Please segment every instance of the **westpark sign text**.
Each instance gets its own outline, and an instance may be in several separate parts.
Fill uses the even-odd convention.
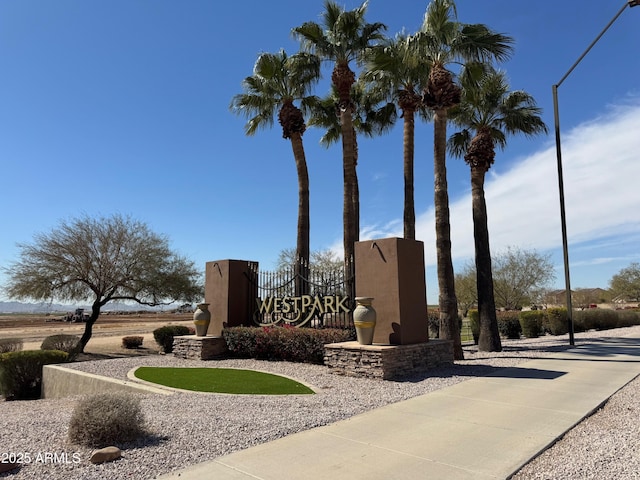
[[[337,295],[329,296],[319,296],[303,295],[294,297],[287,296],[283,297],[268,297],[264,299],[256,298],[256,303],[258,308],[256,312],[260,317],[267,315],[279,314],[284,317],[286,323],[291,323],[302,322],[299,324],[305,324],[317,314],[322,315],[326,313],[330,313],[337,314],[342,312],[348,313],[352,310],[348,305],[349,297]]]

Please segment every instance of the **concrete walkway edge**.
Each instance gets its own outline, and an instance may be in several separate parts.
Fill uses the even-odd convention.
[[[601,338],[563,352],[536,359],[424,395],[376,409],[340,422],[294,434],[159,477],[163,480],[173,479],[260,480],[314,479],[341,480],[439,479],[458,480],[506,479],[547,448],[574,426],[598,409],[615,393],[640,374],[640,337]]]

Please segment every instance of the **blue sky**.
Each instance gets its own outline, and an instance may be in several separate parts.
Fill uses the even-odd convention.
[[[307,21],[318,21],[323,2],[293,0],[218,2],[211,0],[114,0],[98,2],[79,0],[3,0],[0,4],[0,162],[2,177],[0,212],[0,268],[19,258],[16,243],[31,242],[35,233],[51,231],[61,220],[82,215],[128,214],[169,237],[171,246],[203,267],[206,261],[230,258],[260,261],[261,268],[272,269],[280,249],[295,246],[297,179],[290,143],[282,139],[278,126],[246,138],[243,128],[246,119],[234,116],[227,108],[261,52],[298,51],[290,29]],[[606,287],[612,275],[640,257],[639,135],[631,132],[640,122],[640,67],[635,49],[640,42],[640,8],[628,8],[559,89],[572,287]],[[505,151],[499,152],[485,184],[493,253],[512,245],[551,254],[558,271],[555,286],[563,288],[563,276],[551,89],[625,2],[563,0],[536,2],[505,0],[458,0],[459,21],[484,24],[516,38],[514,57],[504,65],[512,88],[528,90],[542,108],[551,134],[533,139],[513,138]],[[399,122],[390,134],[373,140],[360,139],[359,169],[362,239],[402,236],[402,127]],[[324,148],[317,143],[321,132],[310,128],[304,136],[311,186],[311,249],[342,248],[342,176],[340,147]],[[415,133],[417,237],[426,244],[428,302],[437,303],[433,210],[433,124],[418,123]],[[454,261],[458,269],[473,256],[469,169],[461,159],[447,160]],[[428,2],[370,0],[367,21],[386,23],[389,35],[418,30]],[[360,4],[351,0],[340,3],[351,9]],[[316,93],[326,94],[326,80]]]

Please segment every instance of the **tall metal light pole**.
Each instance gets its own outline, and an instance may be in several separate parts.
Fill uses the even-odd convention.
[[[557,91],[560,86],[582,60],[627,7],[634,7],[640,5],[640,0],[628,0],[578,59],[565,74],[558,83],[552,86],[553,101],[554,109],[555,133],[559,189],[560,207],[563,250],[567,312],[569,336],[570,345],[575,345],[574,336],[574,326],[573,321],[569,263],[565,207],[564,194],[564,185],[562,169],[561,139],[560,134],[559,119],[558,100]]]

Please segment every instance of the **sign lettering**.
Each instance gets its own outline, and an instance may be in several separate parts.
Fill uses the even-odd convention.
[[[348,305],[349,297],[336,295],[332,296],[319,296],[304,295],[296,297],[268,297],[264,299],[260,298],[255,299],[257,308],[256,313],[261,316],[265,315],[278,314],[284,315],[285,322],[290,323],[294,323],[303,319],[300,325],[307,323],[314,315],[318,314],[322,315],[328,313],[337,314],[343,312],[348,314],[351,310]]]

